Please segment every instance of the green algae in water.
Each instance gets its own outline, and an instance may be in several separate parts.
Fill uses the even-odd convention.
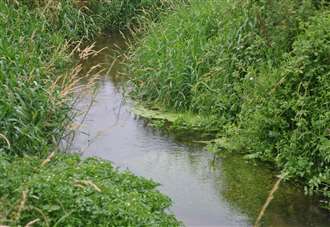
[[[157,107],[146,107],[139,103],[135,103],[134,107],[131,110],[133,113],[143,118],[151,121],[156,122],[156,126],[158,125],[157,122],[161,122],[165,123],[158,128],[165,128],[170,129],[175,133],[184,132],[186,136],[190,134],[194,134],[197,132],[210,135],[210,134],[214,135],[219,129],[215,127],[214,122],[216,122],[216,116],[197,115],[197,114],[190,112],[177,112],[170,110],[164,109]],[[204,138],[204,135],[199,135],[199,138]],[[171,126],[169,127],[160,127],[162,126]]]
[[[184,116],[187,117],[186,120],[186,121],[191,123],[195,122],[197,117],[192,115],[188,116],[188,114],[185,114],[173,112],[164,111],[159,109],[154,109],[146,108],[143,106],[139,104],[135,104],[134,108],[132,108],[132,112],[133,112],[137,115],[147,119],[165,120],[172,123],[173,123]]]

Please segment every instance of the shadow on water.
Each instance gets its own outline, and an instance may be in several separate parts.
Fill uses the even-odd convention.
[[[73,140],[70,150],[77,152],[81,152],[84,157],[95,156],[109,160],[122,169],[128,169],[139,175],[155,180],[161,184],[159,189],[173,199],[173,206],[170,210],[188,226],[251,226],[266,198],[275,180],[275,173],[262,165],[251,162],[247,162],[240,156],[231,155],[226,157],[218,158],[212,163],[213,157],[200,146],[177,141],[173,135],[168,135],[147,126],[145,121],[135,116],[130,111],[130,104],[124,101],[122,90],[124,86],[120,83],[122,75],[118,73],[121,64],[115,63],[113,68],[102,76],[97,84],[97,93],[85,93],[77,104],[78,110],[85,110],[92,104]],[[306,196],[295,187],[283,183],[280,188],[265,215],[264,220],[264,226],[330,226],[330,215],[319,208],[316,200]],[[106,70],[110,67],[114,58],[114,50],[116,46],[125,47],[123,39],[117,34],[108,34],[97,39],[97,48],[108,47],[102,53],[86,62],[85,67],[89,67],[101,63]],[[79,122],[82,120],[82,116],[78,116],[75,121]]]

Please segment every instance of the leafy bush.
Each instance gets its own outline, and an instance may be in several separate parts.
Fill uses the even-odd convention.
[[[166,213],[166,209],[171,203],[169,198],[161,194],[155,189],[158,184],[140,177],[136,177],[129,172],[120,172],[108,162],[94,159],[81,160],[77,155],[56,154],[47,165],[41,166],[42,160],[36,157],[30,156],[19,158],[12,160],[5,156],[1,156],[0,161],[0,223],[12,226],[22,226],[32,221],[37,220],[36,224],[40,226],[164,226],[177,226],[181,224],[171,215]]]
[[[240,123],[238,133],[235,137],[241,139],[240,143],[246,149],[256,154],[256,156],[265,160],[275,160],[278,166],[282,168],[292,176],[304,179],[309,187],[310,191],[321,191],[330,199],[330,133],[329,129],[330,121],[330,34],[328,29],[330,25],[330,12],[326,11],[312,18],[306,23],[301,26],[303,31],[296,39],[293,45],[293,50],[280,67],[263,72],[257,78],[256,85],[252,86],[247,98],[240,115]]]

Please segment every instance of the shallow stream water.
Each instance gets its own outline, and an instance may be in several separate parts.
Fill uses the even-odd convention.
[[[276,174],[263,164],[255,162],[248,162],[239,156],[230,155],[216,159],[200,145],[195,145],[189,141],[177,140],[175,135],[169,135],[164,132],[149,127],[145,120],[140,119],[131,112],[131,104],[125,101],[123,94],[124,85],[120,81],[122,76],[119,72],[120,65],[115,63],[111,70],[106,70],[112,65],[115,49],[125,46],[124,41],[119,34],[107,34],[96,39],[97,49],[108,48],[96,56],[88,60],[85,64],[87,68],[96,64],[101,64],[106,69],[96,86],[95,93],[91,91],[83,94],[76,107],[81,111],[88,111],[86,115],[77,115],[76,122],[82,124],[77,131],[69,149],[76,152],[81,152],[84,157],[96,156],[111,161],[121,169],[129,169],[137,175],[152,179],[161,184],[158,189],[173,199],[173,205],[168,212],[172,212],[187,226],[252,226],[257,215],[276,179]],[[330,218],[328,213],[320,209],[316,199],[304,196],[303,192],[293,185],[283,183],[276,194],[263,219],[263,225],[268,226],[321,226],[330,226]]]

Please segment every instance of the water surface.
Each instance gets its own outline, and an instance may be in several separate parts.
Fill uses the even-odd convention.
[[[171,197],[173,201],[173,205],[170,210],[187,226],[251,226],[266,198],[276,179],[274,172],[259,163],[248,162],[239,156],[229,156],[216,159],[200,145],[194,145],[176,140],[174,135],[168,135],[161,131],[148,127],[147,123],[133,114],[130,110],[130,104],[124,101],[123,94],[124,85],[120,82],[122,75],[118,72],[120,65],[115,63],[113,70],[107,70],[113,61],[114,49],[125,46],[122,38],[117,34],[108,34],[97,39],[97,48],[109,48],[85,63],[85,68],[100,63],[106,69],[96,86],[96,93],[86,92],[78,103],[77,108],[83,111],[90,109],[86,115],[79,115],[76,119],[77,123],[83,122],[77,131],[70,149],[76,152],[81,152],[84,157],[94,156],[109,160],[122,169],[129,169],[138,175],[153,179],[161,184],[159,190]],[[301,191],[291,185],[283,184],[274,199],[266,213],[263,222],[265,226],[330,226],[330,218],[328,213],[319,208],[316,200],[305,196]]]

